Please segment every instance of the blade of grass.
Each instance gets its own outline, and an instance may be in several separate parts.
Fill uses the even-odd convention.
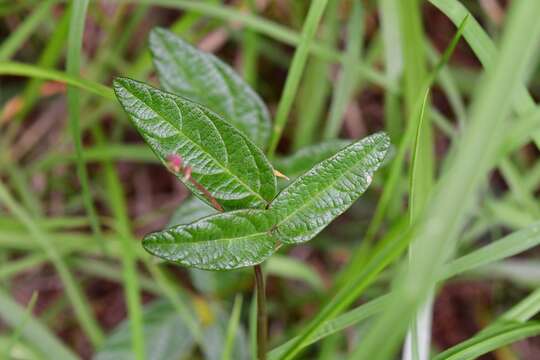
[[[223,351],[222,356],[222,360],[230,360],[232,354],[239,325],[242,306],[242,298],[239,294],[235,298],[232,310],[227,328]]]
[[[530,294],[524,299],[519,302],[519,303],[503,314],[500,318],[503,321],[513,321],[524,322],[530,319],[537,314],[540,310],[540,289],[536,289],[535,291]]]
[[[85,332],[89,337],[93,345],[97,348],[101,343],[103,339],[103,334],[98,324],[91,313],[91,309],[65,263],[46,233],[37,226],[32,219],[20,205],[16,203],[4,186],[0,182],[0,200],[27,229],[35,241],[36,244],[43,249],[55,267],[65,287],[66,293],[74,308],[76,316]]]
[[[127,214],[127,209],[121,184],[111,162],[105,160],[103,163],[106,187],[108,195],[107,199],[114,215],[116,226],[119,236],[122,249],[121,255],[125,290],[125,294],[130,322],[132,341],[132,346],[135,358],[139,360],[143,360],[146,358],[145,351],[145,343],[142,310],[137,270],[136,269],[136,256],[133,249],[135,243],[131,241],[131,231],[130,224]],[[105,139],[100,128],[96,125],[94,132],[97,144],[103,146],[105,145]]]
[[[414,131],[418,128],[417,108],[419,100],[424,96],[426,89],[430,87],[432,80],[426,87],[427,72],[426,49],[421,17],[421,2],[417,0],[399,1],[399,11],[402,34],[402,47],[404,63],[404,98],[407,117],[412,124]],[[423,125],[418,143],[420,147],[415,160],[418,164],[419,170],[414,178],[415,187],[423,191],[414,193],[416,206],[421,209],[426,203],[433,184],[434,165],[433,152],[433,143],[431,123],[428,127]],[[400,202],[402,198],[395,193],[390,201]],[[441,69],[435,69],[437,73]],[[426,112],[428,119],[430,114]]]
[[[428,199],[429,193],[431,189],[422,188],[420,182],[416,180],[422,172],[426,170],[422,166],[418,160],[420,153],[424,148],[421,145],[423,131],[425,110],[429,97],[429,87],[424,94],[418,121],[416,121],[418,125],[412,150],[412,154],[409,179],[409,206],[408,210],[409,218],[409,226],[412,227],[414,223],[420,215],[423,208]],[[403,359],[427,360],[429,354],[431,339],[431,316],[433,301],[433,295],[430,295],[428,299],[411,324],[406,339],[403,352]],[[417,254],[422,249],[416,248],[414,240],[409,247],[409,262],[414,262]]]
[[[299,117],[293,143],[293,149],[297,150],[308,145],[312,144],[315,138],[316,129],[320,122],[322,116],[326,111],[326,102],[331,89],[330,74],[331,67],[329,63],[319,58],[311,57],[306,66],[306,73],[299,93],[298,108]],[[331,1],[328,5],[322,27],[321,42],[329,46],[334,47],[337,40],[339,26],[338,7],[340,1]]]
[[[442,276],[445,278],[449,278],[477,267],[483,266],[515,255],[536,246],[540,243],[540,223],[536,222],[524,229],[513,233],[505,237],[468,254],[452,261],[449,265],[446,265]]]
[[[257,78],[257,74],[258,46],[258,37],[257,33],[251,30],[244,31],[242,39],[242,66],[243,76],[247,83],[251,85],[252,88],[256,89]],[[247,7],[251,13],[256,14],[256,5],[254,0],[247,0]]]
[[[391,356],[403,334],[405,325],[435,283],[435,275],[443,262],[447,258],[454,247],[456,239],[468,210],[490,166],[489,161],[500,144],[498,135],[505,118],[509,114],[512,98],[507,96],[519,88],[532,61],[535,49],[540,37],[540,24],[536,20],[534,14],[540,10],[540,3],[532,1],[514,3],[508,18],[500,53],[494,64],[489,68],[472,105],[468,127],[456,148],[447,172],[442,177],[426,212],[429,216],[421,223],[415,235],[418,246],[423,250],[401,280],[396,283],[396,293],[383,316],[377,321],[372,331],[367,335],[365,343],[351,355],[356,359],[383,359]]]
[[[38,298],[38,292],[34,291],[28,304],[25,311],[24,316],[11,335],[7,347],[3,353],[7,359],[9,357],[14,346],[17,344],[24,329],[31,316]]]
[[[81,187],[84,206],[93,232],[98,238],[102,238],[101,227],[92,199],[87,170],[84,160],[84,153],[82,141],[82,136],[80,128],[80,94],[78,89],[72,86],[68,86],[67,91],[67,96],[69,127],[77,158],[76,162],[77,174]],[[78,76],[80,72],[80,67],[84,26],[89,0],[81,0],[73,3],[71,11],[68,40],[68,44],[66,64],[66,71],[68,74]]]
[[[0,61],[5,61],[12,57],[16,52],[25,42],[31,34],[47,16],[50,16],[50,10],[53,4],[59,1],[57,0],[47,0],[40,3],[30,15],[26,17],[25,21],[18,25],[16,30],[9,35],[2,43],[0,46]]]
[[[498,51],[493,42],[481,26],[465,7],[458,0],[429,0],[430,3],[436,7],[442,12],[456,25],[466,16],[471,17],[463,31],[463,36],[475,54],[486,69],[492,65],[497,57]],[[513,108],[518,114],[523,115],[535,107],[535,101],[528,92],[525,86],[521,85],[518,88],[514,97]]]
[[[434,360],[450,360],[475,359],[494,350],[523,339],[540,334],[540,322],[533,321],[522,323],[512,323],[503,325],[489,331],[484,331],[475,336],[452,347],[434,357]]]
[[[513,233],[501,239],[452,261],[444,266],[443,270],[438,277],[438,281],[442,282],[447,279],[480,268],[518,254],[540,245],[540,223],[535,223],[522,230]],[[390,301],[390,296],[384,295],[345,313],[333,319],[324,321],[322,325],[311,335],[307,338],[302,347],[303,348],[340,331],[384,310],[386,302]],[[537,290],[507,312],[501,319],[516,321],[526,321],[540,311],[540,290]],[[270,359],[280,358],[295,342],[298,338],[293,338],[270,352]]]
[[[25,326],[21,330],[22,337],[30,343],[44,355],[54,359],[63,360],[77,360],[78,358],[73,352],[60,342],[52,332],[43,324],[38,320],[31,316],[28,317],[28,312],[18,304],[12,300],[8,294],[2,289],[0,289],[0,316],[10,327],[17,328],[26,317]]]
[[[115,97],[111,88],[82,78],[76,74],[70,74],[52,69],[26,64],[15,62],[0,62],[0,75],[6,75],[23,76],[51,80],[60,82],[80,88],[110,100],[115,100]]]
[[[385,72],[390,81],[397,83],[402,73],[403,67],[403,59],[401,47],[401,37],[398,0],[379,0],[379,13],[381,21],[381,32],[383,36]],[[403,126],[400,113],[399,96],[395,91],[385,91],[384,97],[385,127],[393,143],[397,143],[401,136]]]
[[[270,139],[269,146],[267,153],[271,159],[274,154],[288,118],[307,59],[309,52],[309,47],[315,35],[316,30],[322,16],[328,0],[314,0],[311,4],[305,21],[303,26],[301,40],[294,54],[284,87],[276,112],[272,134]]]
[[[349,102],[354,95],[354,91],[358,81],[358,75],[356,65],[361,61],[364,32],[364,27],[362,3],[359,1],[354,1],[352,10],[347,27],[347,46],[340,73],[330,108],[329,118],[324,129],[323,138],[328,139],[335,138],[339,133],[344,113]]]
[[[377,205],[375,212],[369,225],[363,240],[359,247],[354,251],[348,264],[339,276],[337,282],[338,286],[351,281],[362,268],[367,254],[376,235],[385,217],[386,212],[390,204],[390,200],[399,184],[401,177],[402,168],[405,162],[407,152],[414,140],[415,133],[418,126],[417,122],[420,118],[420,113],[422,109],[422,98],[419,98],[415,106],[411,119],[407,124],[406,131],[401,140],[396,154],[392,160],[388,175],[383,188],[383,192]],[[464,27],[467,21],[467,17],[465,17],[449,45],[446,49],[438,64],[432,71],[430,76],[425,80],[424,89],[424,93],[430,88],[439,71],[448,60],[453,52],[461,36]]]
[[[379,273],[398,258],[409,244],[410,238],[406,235],[406,222],[395,226],[392,230],[373,252],[373,256],[364,265],[354,278],[338,290],[336,294],[302,330],[287,350],[279,359],[284,359],[288,360],[292,359],[299,354],[307,340],[313,334],[321,327],[324,322],[338,315],[353,303],[360,295],[376,278]]]
[[[67,36],[69,24],[70,11],[68,8],[57,23],[53,34],[49,38],[46,46],[37,62],[36,66],[43,68],[50,68],[54,67],[60,57],[64,47]],[[33,79],[28,82],[25,88],[22,96],[24,99],[23,109],[17,114],[17,124],[26,116],[38,99],[40,87],[43,82],[41,79]],[[13,133],[16,131],[10,129]]]

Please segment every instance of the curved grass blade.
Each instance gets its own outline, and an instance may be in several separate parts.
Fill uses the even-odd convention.
[[[74,86],[100,96],[106,99],[114,100],[114,95],[111,89],[105,85],[82,78],[82,77],[53,69],[16,62],[0,62],[0,75],[4,75],[23,76],[33,78],[43,79],[61,82],[70,85]]]
[[[70,349],[61,342],[50,329],[37,318],[30,316],[26,321],[25,327],[21,329],[21,335],[27,343],[32,344],[32,347],[39,351],[40,354],[47,355],[48,358],[62,360],[77,360],[78,358]],[[17,328],[27,315],[25,309],[16,302],[2,289],[0,289],[0,317],[4,323],[13,328]]]
[[[512,322],[484,331],[473,337],[437,355],[433,360],[452,360],[475,359],[479,358],[480,356],[517,341],[540,334],[540,322],[536,321],[530,321],[525,323],[520,323]]]
[[[455,276],[490,264],[515,255],[537,246],[540,242],[540,223],[537,222],[525,229],[513,233],[501,239],[452,261],[444,266],[443,270],[438,278],[440,282]],[[382,311],[390,296],[384,295],[345,313],[333,319],[322,322],[303,342],[296,344],[298,338],[291,339],[270,352],[270,359],[278,359],[295,346],[301,349],[326,337],[343,330],[348,327],[356,324],[373,315]],[[540,296],[540,291],[530,295],[526,300],[515,306],[502,317],[503,320],[526,321],[538,312],[538,307]]]
[[[449,278],[457,274],[510,257],[539,245],[540,243],[540,222],[536,222],[524,229],[514,232],[503,238],[459,258],[454,260],[445,266],[441,276],[445,278]]]
[[[201,51],[191,45],[170,31],[157,27],[150,32],[150,47],[153,57],[153,61],[158,73],[161,85],[166,90],[204,105],[219,114],[254,142],[260,148],[266,148],[270,133],[270,116],[266,107],[254,90],[231,68],[212,54]]]
[[[217,214],[188,225],[182,225],[147,235],[143,240],[143,246],[150,253],[163,259],[189,267],[193,267],[205,270],[225,270],[251,266],[261,263],[275,252],[277,244],[276,238],[270,233],[271,228],[274,223],[272,213],[266,210],[255,210],[249,209]]]
[[[383,161],[390,144],[389,138],[383,133],[377,133],[350,145],[331,157],[318,164],[287,187],[273,200],[269,207],[277,216],[278,222],[273,231],[279,240],[287,244],[306,242],[314,237],[336,217],[348,209],[367,188],[371,182],[373,174]]]
[[[178,155],[185,166],[191,168],[191,177],[210,193],[215,200],[226,210],[246,208],[263,208],[275,196],[276,180],[271,166],[260,149],[231,125],[211,111],[200,105],[175,95],[161,91],[143,83],[125,78],[119,78],[114,81],[114,89],[119,100],[134,125],[161,161],[167,165],[171,155]],[[175,173],[195,195],[212,206],[206,194],[190,181],[186,181],[184,174]]]

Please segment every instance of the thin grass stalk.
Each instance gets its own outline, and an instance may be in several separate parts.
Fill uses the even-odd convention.
[[[302,30],[302,37],[293,57],[291,65],[276,112],[272,133],[267,154],[271,159],[275,152],[291,110],[293,102],[297,92],[300,81],[307,59],[309,52],[309,47],[315,35],[316,30],[322,16],[328,0],[314,0],[311,5]]]

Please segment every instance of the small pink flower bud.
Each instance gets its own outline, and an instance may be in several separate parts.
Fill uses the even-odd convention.
[[[175,154],[169,154],[167,158],[168,165],[171,170],[176,173],[178,173],[181,171],[182,167],[182,159],[179,155]]]

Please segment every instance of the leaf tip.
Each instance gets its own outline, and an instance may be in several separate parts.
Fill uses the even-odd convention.
[[[151,29],[149,36],[149,40],[150,44],[154,43],[160,40],[160,38],[171,32],[166,29],[158,26]]]

